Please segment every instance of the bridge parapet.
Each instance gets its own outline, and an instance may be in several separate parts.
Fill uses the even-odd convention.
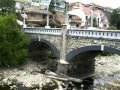
[[[36,34],[34,33],[38,34],[42,34],[53,35],[61,35],[62,33],[62,29],[60,28],[51,28],[49,29],[36,27],[32,28],[33,27],[26,27],[25,29],[24,27],[24,32],[27,33],[31,33]]]
[[[70,36],[74,36],[79,37],[77,36],[84,37],[96,38],[100,38],[111,39],[120,39],[120,30],[69,30],[69,34]]]
[[[66,35],[70,36],[83,37],[98,38],[111,39],[114,40],[112,39],[116,39],[120,40],[120,30],[80,30],[82,29],[78,30],[74,29],[75,30],[70,29],[69,31],[68,29],[68,34]],[[32,27],[34,28],[30,27],[26,27],[28,28],[24,28],[24,32],[29,33],[43,34],[52,35],[62,35],[62,28],[51,28],[49,29],[37,27]]]

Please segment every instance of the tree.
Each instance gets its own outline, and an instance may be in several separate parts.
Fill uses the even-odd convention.
[[[50,26],[53,28],[57,27],[55,28],[61,28],[62,26],[60,22],[56,20],[52,21],[54,20],[50,20]],[[42,27],[45,27],[46,25],[46,20],[41,22],[38,24]]]
[[[116,26],[118,30],[119,28],[120,30],[120,8],[116,8],[118,9],[114,9],[110,16],[110,25],[112,26]]]
[[[93,18],[93,27],[98,27],[97,21],[96,18]],[[91,16],[89,19],[89,23],[91,23]]]
[[[8,14],[12,12],[12,13],[15,12],[15,5],[14,0],[0,0],[0,4],[1,14]]]
[[[106,29],[111,30],[117,30],[117,27],[113,26],[110,26]]]
[[[0,16],[0,66],[7,66],[20,64],[24,62],[26,58],[27,54],[27,40],[25,36],[19,29],[17,24],[15,15],[11,14],[3,16]]]
[[[97,21],[96,18],[93,18],[93,27],[98,27]]]
[[[54,14],[55,14],[54,6],[55,2],[55,0],[51,0],[49,7],[49,11]]]

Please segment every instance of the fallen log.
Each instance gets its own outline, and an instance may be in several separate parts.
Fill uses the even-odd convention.
[[[55,72],[48,71],[45,73],[47,77],[55,79],[62,81],[67,81],[80,82],[78,83],[82,82],[82,79],[70,77],[66,75],[60,74],[55,73]]]

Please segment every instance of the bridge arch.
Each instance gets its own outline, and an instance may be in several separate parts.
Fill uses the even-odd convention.
[[[50,47],[52,49],[50,50],[54,50],[53,51],[59,60],[60,58],[60,51],[55,47],[57,46],[55,46],[50,42],[44,39],[40,39],[39,41],[39,38],[33,38],[35,39],[31,39],[30,42],[30,43],[34,41],[38,41],[39,42],[44,43]]]
[[[91,51],[104,51],[116,54],[120,55],[120,50],[113,48],[105,46],[99,45],[94,45],[90,46],[87,46],[75,49],[68,53],[66,57],[67,59],[67,61],[69,61],[77,55],[84,52]]]

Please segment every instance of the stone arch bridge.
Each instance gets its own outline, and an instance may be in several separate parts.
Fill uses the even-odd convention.
[[[63,29],[59,28],[58,29],[56,28],[47,29],[43,28],[31,28],[27,27],[29,28],[24,28],[23,30],[29,38],[30,41],[37,41],[42,42],[48,45],[55,53],[59,60],[60,59],[61,59],[62,54],[64,54],[62,51],[63,49],[62,50],[62,45],[66,45],[64,46],[63,47],[65,47],[65,57],[67,58],[65,58],[67,62],[72,62],[73,58],[74,58],[78,55],[84,53],[92,51],[104,51],[120,55],[120,30],[78,30],[76,29],[72,30],[67,30],[66,33],[66,44],[62,44],[64,43],[63,40],[64,35],[63,34],[64,30],[63,32],[64,27]],[[86,57],[90,57],[88,56],[83,56]],[[81,59],[83,59],[82,57]]]

